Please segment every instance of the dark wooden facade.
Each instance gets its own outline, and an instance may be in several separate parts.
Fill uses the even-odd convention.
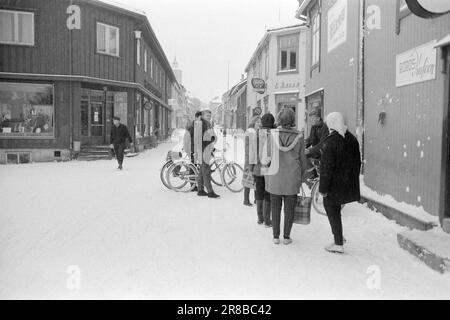
[[[450,191],[449,133],[448,129],[449,99],[448,46],[436,48],[435,79],[401,86],[396,85],[396,59],[398,55],[435,40],[441,39],[449,34],[450,13],[428,19],[421,18],[405,10],[405,2],[384,0],[346,1],[347,14],[346,19],[346,40],[330,51],[328,47],[329,11],[338,1],[311,0],[299,2],[301,6],[299,13],[308,17],[308,29],[306,59],[306,100],[308,108],[320,106],[324,115],[333,111],[339,111],[344,115],[350,130],[360,138],[363,148],[365,184],[382,195],[390,195],[397,201],[423,208],[432,215],[443,217],[450,215],[450,202],[447,198]],[[320,55],[319,64],[311,66],[313,15],[317,9],[321,18],[320,29]]]
[[[10,137],[0,136],[0,149],[8,150],[19,149],[54,149],[73,150],[75,142],[88,143],[89,139],[82,139],[81,109],[83,104],[82,91],[87,90],[101,91],[105,93],[104,108],[106,111],[107,96],[119,93],[126,94],[127,108],[126,122],[133,136],[141,130],[135,126],[144,122],[151,126],[156,125],[160,127],[145,135],[135,137],[140,150],[154,143],[153,133],[158,132],[159,138],[163,138],[169,133],[171,109],[168,105],[171,85],[176,80],[169,63],[145,15],[120,8],[94,0],[10,0],[0,2],[0,10],[34,12],[34,45],[0,44],[0,82],[48,83],[54,86],[54,137]],[[97,23],[102,23],[119,28],[119,52],[118,56],[99,53],[97,49]],[[79,9],[80,28],[69,29],[68,23],[73,13],[68,7],[76,5]],[[92,139],[91,144],[109,143],[108,135],[105,128],[103,141]],[[152,68],[161,72],[161,80],[156,83],[156,72],[152,78],[150,72]],[[140,66],[137,63],[137,41],[141,42]],[[152,109],[145,113],[149,119],[135,119],[139,115],[143,118],[144,108]],[[144,71],[144,52],[147,52],[147,72]],[[135,31],[141,31],[141,40],[137,39]],[[39,157],[34,160],[53,160]],[[104,125],[111,119],[104,118]],[[150,101],[145,107],[143,101]],[[141,103],[137,104],[139,94]],[[150,66],[151,60],[154,65]]]

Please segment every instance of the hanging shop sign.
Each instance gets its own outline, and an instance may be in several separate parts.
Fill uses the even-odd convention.
[[[255,92],[259,93],[261,94],[265,92],[266,84],[264,80],[260,78],[253,78],[251,81],[252,86]]]
[[[334,49],[346,41],[347,37],[347,0],[337,0],[335,4],[328,10],[328,53]]]
[[[255,107],[252,112],[253,117],[254,116],[258,116],[262,114],[262,110],[261,107]]]
[[[434,47],[436,40],[433,41],[399,54],[396,57],[396,87],[398,87],[411,84],[436,79],[436,50]]]
[[[432,18],[446,13],[450,11],[450,1],[446,0],[406,0],[407,5],[410,10],[416,15],[423,18]]]

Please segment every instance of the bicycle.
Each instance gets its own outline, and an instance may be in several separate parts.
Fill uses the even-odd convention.
[[[326,215],[326,213],[323,202],[323,197],[320,193],[319,191],[320,181],[320,174],[319,170],[320,166],[320,160],[316,159],[311,159],[311,163],[313,164],[313,170],[311,170],[317,172],[317,177],[313,179],[309,179],[309,183],[312,185],[311,190],[312,205],[316,212],[322,215]]]
[[[169,189],[179,192],[190,192],[196,187],[196,180],[199,173],[199,169],[197,164],[193,164],[189,158],[170,165],[166,174],[166,178]],[[242,182],[243,170],[241,166],[233,162],[226,161],[224,157],[220,157],[214,156],[210,165],[214,171],[219,172],[221,184],[212,177],[212,182],[219,186],[226,186],[231,192],[239,192],[243,190]]]

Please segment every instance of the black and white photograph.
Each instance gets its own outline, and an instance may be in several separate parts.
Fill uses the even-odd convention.
[[[313,300],[450,300],[450,0],[0,0],[0,300],[162,300],[175,302],[164,318],[269,318],[279,314],[275,302]]]

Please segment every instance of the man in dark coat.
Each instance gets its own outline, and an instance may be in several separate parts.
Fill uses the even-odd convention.
[[[199,173],[197,179],[198,196],[207,196],[210,198],[220,198],[220,196],[215,193],[212,187],[211,180],[211,170],[209,161],[214,148],[212,144],[216,141],[216,137],[212,128],[211,121],[210,123],[212,114],[210,110],[208,109],[202,111],[202,115],[201,119],[202,123],[202,155],[199,155],[198,159],[201,161],[199,168]],[[204,191],[206,187],[207,192]]]
[[[115,155],[119,165],[118,169],[122,170],[122,166],[124,157],[124,151],[126,147],[126,140],[128,139],[130,143],[132,143],[132,139],[129,133],[128,129],[125,125],[120,123],[120,118],[116,116],[112,118],[114,124],[111,128],[110,137],[111,148],[114,148]]]
[[[341,209],[344,204],[360,200],[360,187],[359,178],[361,163],[359,144],[355,136],[350,133],[344,123],[343,116],[339,113],[335,112],[328,115],[326,121],[331,133],[323,142],[320,172],[320,179],[319,192],[324,196],[324,204],[334,237],[334,243],[324,249],[331,252],[343,253],[343,245],[344,241],[342,228]]]
[[[315,158],[320,157],[320,150],[323,140],[329,135],[329,131],[327,126],[324,122],[321,117],[321,113],[319,109],[314,109],[309,115],[313,125],[310,132],[309,138],[306,139],[305,144],[305,148],[309,148],[307,157],[311,158]]]

